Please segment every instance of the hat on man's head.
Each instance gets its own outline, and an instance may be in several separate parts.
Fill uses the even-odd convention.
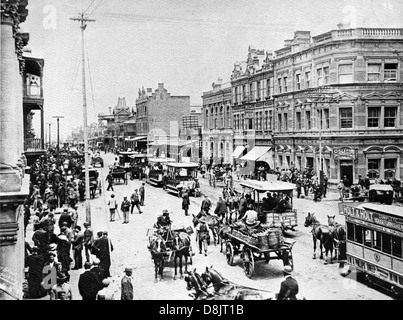
[[[204,216],[200,218],[199,221],[199,222],[204,223],[206,223],[206,219]]]
[[[92,263],[87,261],[84,263],[84,269],[89,269],[92,265]]]
[[[130,267],[126,267],[124,270],[124,272],[131,272],[134,270]]]
[[[103,280],[102,279],[102,284],[106,287],[107,285],[108,287],[111,281],[107,278]]]
[[[164,216],[165,215],[169,214],[168,210],[166,209],[165,208],[162,212]]]
[[[89,226],[90,226],[90,223],[89,222],[85,222],[83,223],[84,227]]]
[[[54,251],[49,251],[48,254],[49,256],[53,256],[56,257],[56,252]]]
[[[64,212],[68,212],[68,208],[64,208],[63,211]]]
[[[291,272],[293,271],[291,266],[289,265],[288,265],[284,267],[283,272],[289,274],[293,273]]]
[[[99,265],[100,264],[100,260],[97,258],[93,259],[93,263],[92,261],[93,265]]]
[[[245,223],[247,226],[251,227],[255,227],[259,225],[261,223],[258,221],[250,221],[246,220]]]
[[[113,194],[111,194],[112,199],[114,197],[116,196]]]

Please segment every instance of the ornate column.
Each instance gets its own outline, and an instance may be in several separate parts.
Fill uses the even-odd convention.
[[[24,21],[27,15],[27,0],[1,0],[1,23],[0,27],[1,35],[1,41],[0,46],[1,50],[0,61],[1,66],[0,81],[1,90],[0,95],[0,299],[21,299],[24,265],[24,231],[21,206],[24,199],[28,194],[28,183],[22,183],[21,174],[16,165],[23,149],[23,115],[22,82],[21,74],[23,67],[22,49],[28,39],[18,32],[20,23]]]

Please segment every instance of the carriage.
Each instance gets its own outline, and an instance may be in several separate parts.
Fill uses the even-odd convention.
[[[123,183],[127,185],[128,181],[127,176],[127,171],[123,168],[119,166],[118,166],[111,169],[111,173],[114,180],[114,182],[115,184],[118,180],[120,184],[121,179]]]
[[[130,160],[130,165],[131,179],[142,179],[143,173],[144,168],[148,165],[148,159],[151,155],[150,154],[137,153],[129,155],[127,156]]]
[[[267,235],[260,235],[265,233],[265,228],[269,228],[268,225],[264,225],[263,229],[258,229],[256,233],[250,232],[246,234],[232,227],[230,232],[226,234],[226,238],[225,243],[226,247],[225,254],[228,265],[233,266],[235,255],[240,255],[240,257],[243,261],[243,268],[246,276],[250,279],[253,275],[255,262],[262,261],[268,263],[272,260],[282,260],[284,266],[288,265],[294,268],[294,264],[292,252],[292,248],[296,241],[291,239],[282,238],[270,245],[270,240],[267,240]]]
[[[253,201],[254,200],[259,220],[263,223],[269,224],[273,227],[279,227],[284,232],[288,230],[294,230],[297,225],[297,213],[296,209],[293,209],[293,191],[296,187],[295,184],[278,181],[244,181],[239,184],[247,191],[251,192]],[[267,193],[274,193],[288,199],[288,202],[286,206],[282,208],[278,206],[274,207],[266,204],[263,201],[263,196],[260,195]]]
[[[89,172],[88,170],[89,176],[89,177],[90,196],[93,200],[95,197],[96,192],[98,191],[100,196],[102,193],[102,187],[101,183],[98,178],[99,178],[99,172],[94,168],[89,168]],[[82,181],[85,177],[85,169],[83,168],[81,173],[78,178]]]
[[[180,198],[182,195],[182,191],[185,186],[188,190],[190,195],[192,195],[196,197],[200,196],[200,188],[197,181],[197,177],[198,163],[167,163],[168,170],[166,180],[166,191],[172,193],[177,194]]]
[[[153,185],[158,187],[162,187],[164,184],[164,172],[162,168],[159,167],[163,165],[164,164],[171,163],[175,162],[175,159],[169,158],[151,158],[147,161],[151,167],[149,173],[147,178],[146,176],[146,182]]]

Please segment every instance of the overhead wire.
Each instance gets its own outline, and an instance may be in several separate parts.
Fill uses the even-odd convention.
[[[82,13],[86,13],[88,10],[92,5],[95,1],[96,0],[92,0],[92,1],[85,11]]]
[[[92,11],[89,15],[92,15],[95,11],[100,5],[104,0],[101,0],[98,4]]]

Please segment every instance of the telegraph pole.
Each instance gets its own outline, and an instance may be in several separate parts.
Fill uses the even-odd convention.
[[[59,155],[59,142],[60,144],[59,139],[59,120],[60,118],[64,118],[64,116],[54,116],[52,117],[57,119],[57,159]]]
[[[87,22],[94,22],[95,20],[86,18],[84,15],[84,12],[81,12],[77,18],[70,18],[70,20],[76,21],[80,21],[80,25],[82,36],[82,82],[83,104],[83,115],[84,143],[85,165],[85,184],[86,190],[85,194],[86,202],[85,200],[86,210],[86,221],[91,223],[90,197],[89,178],[89,173],[88,144],[87,121],[87,110],[86,93],[85,70],[85,57],[84,36],[84,32],[87,26]]]
[[[51,127],[52,123],[47,123],[49,126],[49,135],[48,133],[49,139],[49,150],[51,147]]]

